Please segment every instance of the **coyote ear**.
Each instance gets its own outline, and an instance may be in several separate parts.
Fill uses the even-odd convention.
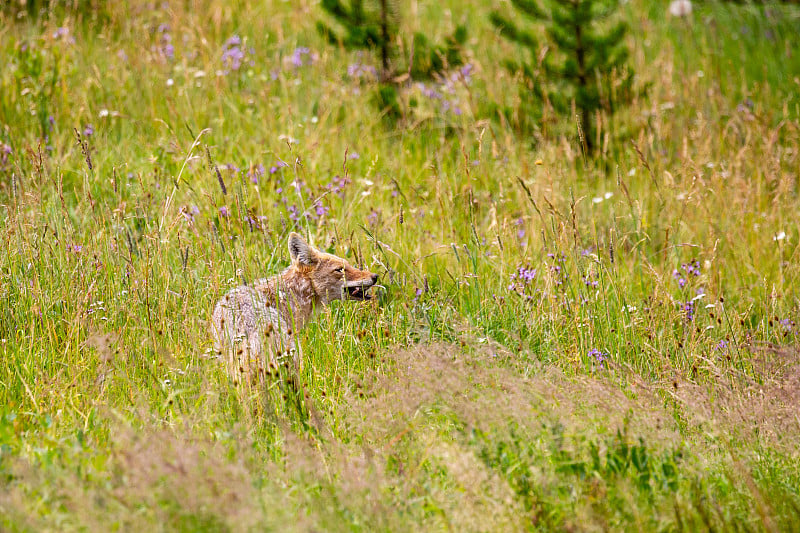
[[[316,260],[316,255],[315,250],[298,234],[294,232],[289,234],[288,243],[289,252],[292,262],[297,262],[301,264],[308,265],[313,264]]]

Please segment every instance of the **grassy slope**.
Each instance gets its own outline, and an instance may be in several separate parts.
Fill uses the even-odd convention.
[[[782,529],[800,519],[798,444],[797,274],[797,172],[800,149],[797,9],[767,10],[704,5],[691,21],[669,19],[658,2],[632,2],[628,9],[635,71],[650,92],[619,117],[615,127],[635,132],[628,141],[612,143],[597,162],[583,160],[573,135],[532,145],[483,115],[488,100],[514,105],[513,79],[496,65],[514,49],[495,36],[485,18],[489,6],[410,7],[405,26],[444,34],[462,20],[470,27],[471,80],[458,80],[447,98],[464,112],[456,116],[412,86],[404,97],[420,103],[397,129],[387,129],[369,102],[372,80],[347,77],[347,65],[371,59],[324,46],[312,27],[319,8],[308,2],[228,4],[210,0],[155,10],[133,1],[87,20],[55,12],[38,22],[0,23],[0,144],[2,216],[0,339],[0,515],[3,529],[209,528],[390,529],[540,528],[545,529]],[[209,309],[228,287],[281,268],[294,211],[316,213],[315,198],[323,215],[301,218],[300,225],[319,245],[383,273],[384,295],[368,305],[335,305],[305,331],[304,401],[281,381],[273,384],[261,411],[239,403],[218,362],[207,356]],[[235,34],[244,41],[245,59],[238,70],[222,61],[226,41]],[[74,133],[89,126],[90,167]],[[537,270],[529,283],[510,278],[521,266]],[[223,193],[205,148],[227,187]]]

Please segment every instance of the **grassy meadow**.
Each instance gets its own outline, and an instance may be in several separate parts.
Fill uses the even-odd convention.
[[[75,2],[34,9],[0,7],[0,530],[7,531],[440,531],[791,531],[800,528],[800,303],[798,296],[800,225],[800,7],[702,2],[687,19],[670,17],[663,1],[622,2],[637,96],[613,117],[600,117],[597,154],[584,154],[574,120],[550,118],[527,136],[515,133],[524,117],[498,114],[497,108],[520,109],[516,76],[500,65],[521,53],[488,23],[492,7],[511,12],[509,2],[399,2],[403,32],[423,31],[435,41],[465,23],[469,33],[464,62],[438,80],[406,81],[399,86],[403,116],[393,122],[375,106],[377,57],[328,45],[314,27],[323,14],[317,1],[223,0]],[[284,375],[242,402],[212,349],[208,327],[212,306],[225,291],[287,266],[286,236],[295,229],[319,247],[380,274],[378,297],[366,303],[336,302],[300,334],[306,366],[299,376]]]

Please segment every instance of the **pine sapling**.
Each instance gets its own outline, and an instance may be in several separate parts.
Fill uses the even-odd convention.
[[[392,0],[322,0],[321,5],[328,19],[332,19],[340,29],[335,31],[324,19],[317,22],[318,31],[331,43],[349,49],[364,49],[374,51],[378,57],[381,67],[379,78],[381,85],[373,96],[373,101],[391,118],[399,117],[401,109],[397,97],[397,84],[408,79],[428,79],[450,68],[463,64],[461,52],[467,36],[466,27],[460,26],[441,44],[434,44],[421,32],[414,33],[410,40],[402,39],[398,12]],[[405,43],[399,47],[398,42]]]
[[[489,18],[504,37],[527,49],[530,60],[520,63],[506,62],[507,68],[520,72],[526,85],[530,88],[530,97],[541,105],[548,102],[559,114],[570,116],[574,105],[582,140],[589,152],[594,151],[600,132],[595,118],[602,112],[611,115],[623,104],[630,100],[632,73],[627,64],[629,52],[624,40],[627,32],[626,24],[614,18],[618,3],[612,0],[545,0],[544,8],[532,0],[511,0],[517,12],[534,23],[534,27],[526,27],[495,11]],[[547,39],[547,49],[534,37],[535,25],[543,26]]]

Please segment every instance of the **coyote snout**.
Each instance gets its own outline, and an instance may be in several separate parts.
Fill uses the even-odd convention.
[[[216,304],[212,317],[212,330],[217,350],[226,353],[228,370],[235,381],[252,381],[263,378],[268,365],[276,365],[278,360],[291,354],[297,367],[302,366],[302,359],[295,342],[294,333],[302,328],[313,315],[314,310],[335,300],[367,300],[371,298],[370,290],[377,282],[378,276],[368,271],[355,268],[344,259],[321,251],[311,246],[299,235],[293,232],[289,235],[288,242],[291,265],[279,275],[232,289]]]

